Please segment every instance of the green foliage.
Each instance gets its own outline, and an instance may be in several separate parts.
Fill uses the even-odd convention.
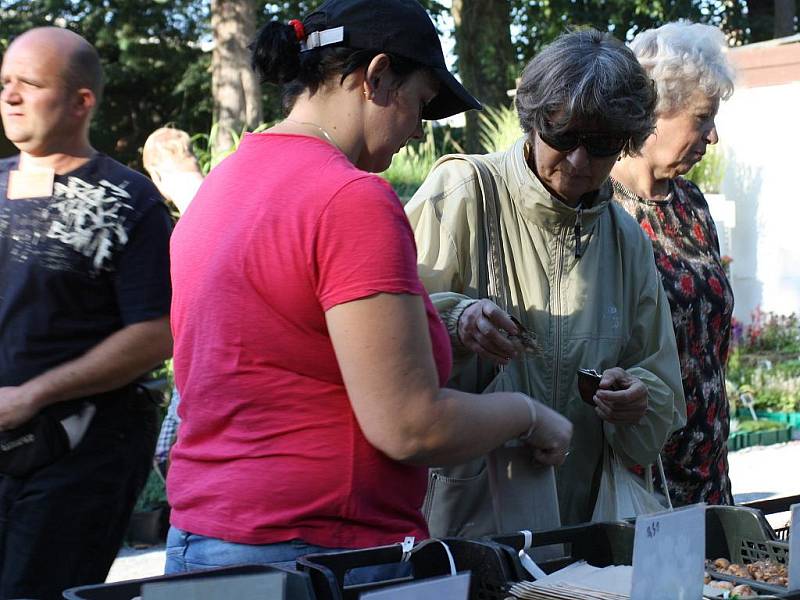
[[[167,385],[170,390],[174,385],[174,380],[173,359],[171,358],[165,361],[158,367],[151,372],[150,377],[153,379],[162,379],[166,381]]]
[[[590,26],[602,31],[609,31],[621,40],[628,41],[641,31],[675,20],[684,19],[720,26],[732,36],[732,43],[748,42],[754,33],[747,20],[746,4],[744,0],[733,0],[726,2],[710,0],[511,0],[512,19],[516,33],[514,40],[518,58],[522,62],[528,60],[542,47],[566,31],[580,26]]]
[[[486,152],[498,152],[508,149],[522,134],[517,114],[512,105],[497,108],[486,106],[479,116],[480,129],[479,136],[481,145]]]
[[[152,468],[149,473],[148,478],[143,489],[138,498],[134,507],[134,512],[141,512],[153,510],[167,505],[166,489],[164,479],[156,469]]]
[[[462,151],[452,137],[449,128],[434,128],[433,123],[427,122],[425,126],[425,134],[424,139],[408,144],[395,155],[389,168],[381,174],[389,182],[400,197],[406,199],[411,197],[420,186],[438,158],[445,154]]]
[[[738,408],[743,407],[741,400],[743,394],[750,394],[754,400],[754,408],[757,410],[779,412],[800,412],[800,375],[791,376],[763,365],[756,367],[745,367],[738,374],[736,383],[729,381],[730,386],[729,397],[733,413]]]
[[[786,428],[786,424],[768,420],[760,420],[756,421],[750,420],[742,420],[737,422],[736,432],[751,432],[768,431]]]
[[[454,138],[452,130],[447,127],[436,127],[427,122],[425,138],[418,142],[409,144],[396,154],[389,169],[383,172],[382,176],[388,180],[401,198],[408,198],[413,195],[427,176],[437,159],[448,153],[463,153],[463,148]],[[515,110],[510,106],[497,108],[485,107],[480,116],[480,138],[482,146],[489,152],[505,150],[515,142],[521,134]]]
[[[800,358],[796,359],[788,360],[777,364],[773,366],[773,372],[777,375],[787,378],[800,378]]]
[[[724,155],[719,146],[715,145],[707,148],[706,154],[701,161],[694,166],[684,177],[693,182],[699,187],[702,192],[709,194],[720,193],[721,189],[722,180],[725,170],[725,160]]]
[[[214,142],[219,134],[219,130],[218,126],[215,122],[208,133],[200,133],[194,134],[191,138],[193,150],[201,170],[204,176],[224,159],[236,150],[247,130],[243,130],[240,135],[233,133],[231,143],[226,149],[221,151],[216,149]],[[273,125],[266,123],[262,123],[251,132],[254,133],[260,133]]]

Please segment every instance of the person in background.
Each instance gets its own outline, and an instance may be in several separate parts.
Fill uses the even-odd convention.
[[[656,129],[643,145],[640,154],[625,156],[612,169],[614,200],[637,220],[652,242],[656,264],[670,306],[680,360],[688,420],[685,427],[671,436],[662,454],[671,499],[678,505],[697,503],[733,504],[728,473],[727,442],[729,431],[729,406],[726,394],[724,372],[730,341],[733,295],[721,258],[715,225],[701,189],[683,177],[705,154],[708,146],[718,142],[715,118],[721,101],[729,98],[733,91],[734,73],[725,56],[726,36],[715,26],[677,22],[639,33],[630,46],[658,90]]]
[[[515,99],[523,135],[509,150],[483,157],[494,178],[498,195],[499,237],[511,306],[501,308],[478,287],[478,265],[488,257],[479,251],[483,228],[479,211],[482,195],[474,169],[465,161],[449,160],[434,168],[406,208],[417,242],[420,276],[448,328],[458,374],[476,354],[488,363],[503,365],[514,389],[534,397],[570,419],[575,429],[571,452],[556,474],[561,517],[565,525],[590,521],[595,505],[606,443],[629,465],[654,463],[668,435],[683,424],[685,416],[677,353],[667,303],[652,261],[651,245],[633,219],[612,202],[609,174],[619,155],[636,153],[653,129],[655,98],[654,88],[631,51],[611,36],[590,29],[565,34],[543,49],[524,69]],[[603,375],[591,406],[581,400],[577,381],[580,368],[597,370]],[[523,353],[506,335],[518,330],[512,316],[537,339],[537,353]],[[434,535],[448,535],[462,525],[430,523]],[[451,481],[453,495],[465,489],[475,474],[463,473],[464,480]]]
[[[96,50],[76,33],[55,27],[29,29],[10,44],[0,67],[0,114],[6,136],[21,152],[0,162],[0,428],[4,433],[76,416],[85,423],[80,432],[66,430],[70,447],[25,473],[0,473],[0,598],[60,599],[65,588],[104,581],[122,541],[133,506],[149,472],[156,433],[156,407],[137,380],[171,355],[169,258],[170,214],[150,180],[95,150],[89,140],[89,123],[102,94],[102,69]],[[45,446],[58,443],[59,435],[34,438]]]
[[[170,127],[163,127],[152,132],[145,141],[142,154],[143,165],[164,198],[176,207],[180,215],[185,212],[203,180],[203,175],[192,149],[191,137],[185,131]],[[177,413],[180,397],[177,386],[173,386],[170,402],[162,422],[156,445],[154,459],[162,474],[166,474],[170,450],[176,437],[180,420]]]
[[[190,208],[177,225],[171,248],[176,381],[181,394],[179,438],[172,450],[167,489],[172,508],[166,572],[247,562],[289,564],[305,552],[375,546],[429,535],[421,511],[429,465],[463,461],[519,436],[540,461],[559,464],[568,448],[572,427],[566,419],[522,393],[503,393],[481,396],[441,388],[451,372],[448,336],[417,275],[413,235],[398,198],[389,185],[373,173],[387,169],[395,153],[411,139],[422,137],[422,119],[437,119],[481,106],[447,70],[435,26],[417,0],[328,0],[300,21],[267,23],[253,44],[253,64],[265,82],[283,83],[288,117],[264,133],[246,135],[237,150],[208,174]]]
[[[164,198],[172,203],[181,215],[185,212],[203,180],[203,175],[192,149],[191,137],[185,131],[170,127],[162,127],[152,132],[145,142],[142,154],[143,165]]]

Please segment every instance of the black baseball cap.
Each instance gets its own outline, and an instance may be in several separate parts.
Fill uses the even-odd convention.
[[[353,49],[367,49],[395,54],[429,68],[441,84],[439,93],[425,108],[422,115],[423,119],[441,119],[471,109],[481,110],[482,106],[447,69],[439,38],[433,23],[425,10],[417,0],[328,0],[302,21],[307,34],[339,27],[343,27],[343,38],[340,44]]]

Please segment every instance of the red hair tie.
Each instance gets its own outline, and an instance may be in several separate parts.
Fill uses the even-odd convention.
[[[306,35],[303,23],[297,19],[293,19],[289,21],[289,25],[290,25],[294,28],[297,41],[301,42],[306,39]]]

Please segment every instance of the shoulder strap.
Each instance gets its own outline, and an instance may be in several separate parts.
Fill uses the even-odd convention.
[[[505,265],[501,233],[498,192],[496,179],[482,155],[453,154],[441,158],[437,164],[450,160],[464,160],[472,166],[476,173],[481,196],[477,204],[477,222],[482,234],[477,235],[478,247],[478,256],[487,258],[478,262],[478,286],[479,294],[485,294],[508,313],[510,308],[509,290],[506,281]]]

